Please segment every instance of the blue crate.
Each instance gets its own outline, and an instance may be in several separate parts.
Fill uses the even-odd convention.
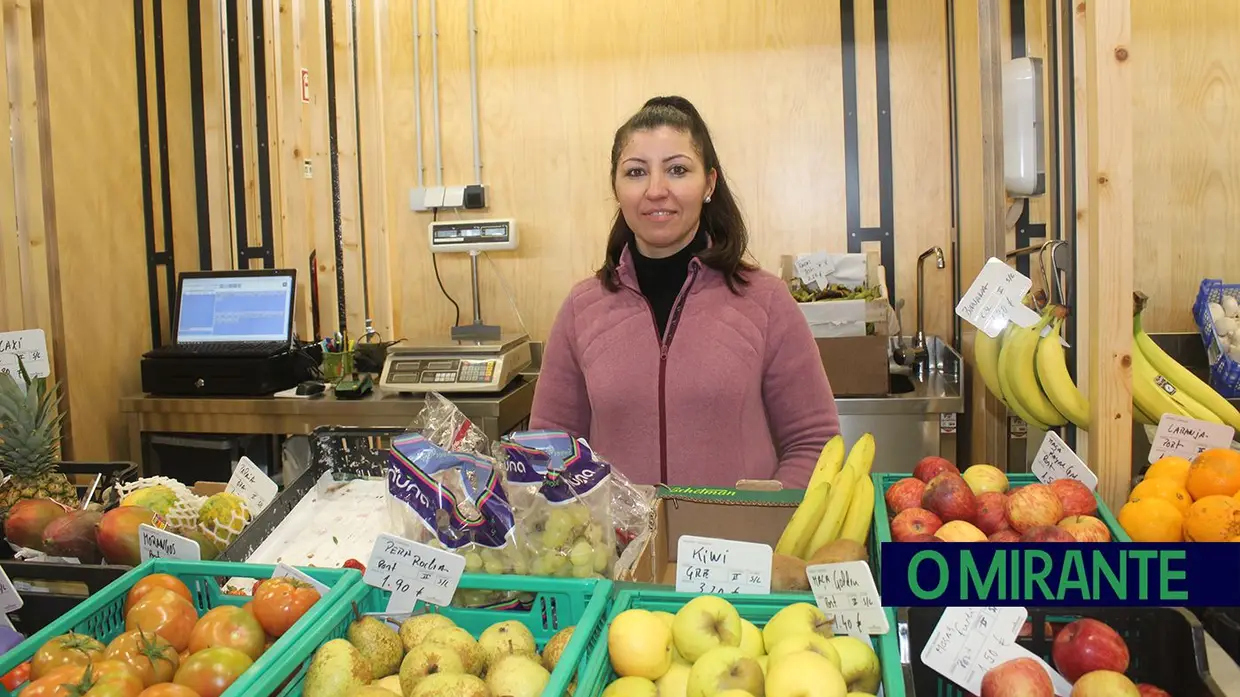
[[[1203,279],[1193,306],[1193,313],[1200,330],[1210,365],[1210,385],[1224,397],[1230,399],[1240,398],[1240,363],[1230,358],[1219,344],[1212,317],[1209,311],[1209,302],[1221,303],[1223,296],[1231,296],[1240,302],[1240,284],[1224,284],[1220,279]]]

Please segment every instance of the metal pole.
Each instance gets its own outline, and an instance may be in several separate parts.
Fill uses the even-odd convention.
[[[478,260],[479,253],[476,251],[470,251],[471,267],[471,275],[473,302],[474,324],[478,325],[482,324],[480,301],[479,275]]]

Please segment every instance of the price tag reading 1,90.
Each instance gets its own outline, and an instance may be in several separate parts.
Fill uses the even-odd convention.
[[[833,629],[836,634],[861,635],[882,635],[888,633],[890,626],[867,561],[852,561],[839,563],[820,564],[807,567],[806,573],[818,607],[833,621]]]
[[[676,591],[704,594],[770,594],[772,549],[769,545],[686,535],[679,538],[677,552]]]
[[[410,612],[418,600],[441,606],[449,606],[464,571],[465,561],[463,556],[385,533],[377,538],[362,580],[366,583],[392,592],[387,612]]]

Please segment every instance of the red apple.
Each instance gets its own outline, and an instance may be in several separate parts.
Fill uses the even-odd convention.
[[[1100,519],[1087,515],[1074,515],[1063,518],[1056,526],[1069,532],[1076,541],[1084,543],[1099,543],[1110,542],[1112,538],[1109,529]]]
[[[1049,674],[1041,664],[1032,658],[1018,658],[998,664],[987,671],[982,680],[980,697],[1054,697],[1054,688]]]
[[[933,535],[943,524],[942,520],[932,512],[919,508],[912,508],[905,510],[896,516],[891,525],[893,540],[898,542],[906,541],[913,536],[922,534]]]
[[[1011,527],[1021,534],[1036,526],[1053,526],[1064,517],[1062,505],[1052,489],[1045,484],[1028,484],[1009,494],[1007,501],[1007,518]]]
[[[1021,535],[1009,528],[994,533],[989,536],[988,541],[996,543],[1016,543],[1021,541]]]
[[[1075,479],[1059,479],[1048,484],[1060,501],[1064,516],[1079,515],[1094,515],[1097,510],[1097,501],[1093,492],[1085,485]]]
[[[1140,692],[1136,685],[1122,673],[1108,670],[1097,670],[1084,674],[1074,682],[1071,697],[1140,697]]]
[[[939,539],[948,542],[987,542],[987,536],[975,526],[965,521],[959,520],[953,520],[943,524],[934,535]]]
[[[1170,693],[1155,686],[1147,683],[1139,683],[1137,686],[1140,697],[1171,697]]]
[[[942,542],[944,541],[932,534],[919,533],[900,540],[902,542]]]
[[[885,496],[889,516],[894,516],[907,509],[920,507],[921,500],[926,484],[917,478],[909,477],[897,482],[887,489]]]
[[[954,473],[959,475],[960,471],[953,463],[941,457],[935,456],[927,456],[918,462],[914,469],[913,474],[915,478],[927,483],[936,476],[944,471]]]
[[[1026,531],[1021,537],[1021,542],[1032,543],[1067,542],[1075,542],[1076,540],[1068,531],[1056,526],[1037,526]]]
[[[956,520],[973,522],[977,512],[976,497],[960,475],[946,472],[934,477],[927,485],[921,501],[921,507],[936,514],[945,522]]]
[[[988,535],[1010,528],[1006,516],[1006,498],[1003,494],[995,492],[982,493],[976,497],[977,512],[974,521],[978,528]]]
[[[1075,683],[1085,674],[1097,671],[1112,671],[1122,676],[1129,666],[1129,650],[1123,638],[1110,626],[1096,619],[1082,618],[1070,623],[1054,637],[1052,649],[1053,666],[1070,682]],[[1121,693],[1099,693],[1117,695]]]

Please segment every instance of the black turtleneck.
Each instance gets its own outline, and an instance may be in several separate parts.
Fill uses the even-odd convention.
[[[704,230],[699,229],[698,233],[685,248],[666,258],[649,258],[642,255],[634,244],[631,249],[635,272],[640,289],[651,305],[660,337],[663,336],[674,304],[687,279],[689,261],[697,254],[707,248],[707,237]]]

